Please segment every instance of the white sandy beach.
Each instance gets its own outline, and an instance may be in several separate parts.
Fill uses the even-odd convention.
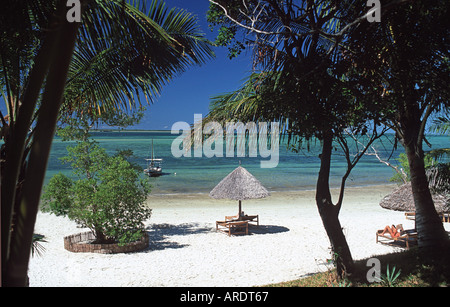
[[[34,233],[44,234],[48,243],[43,243],[46,250],[42,256],[31,257],[29,269],[30,286],[173,286],[177,287],[188,286],[194,287],[211,286],[256,286],[296,279],[311,273],[328,270],[322,263],[330,256],[329,243],[315,204],[314,191],[293,192],[273,192],[269,198],[242,202],[242,210],[248,214],[258,214],[260,218],[260,228],[250,228],[251,234],[247,236],[229,236],[215,230],[215,221],[237,213],[238,202],[214,200],[203,194],[189,195],[162,195],[150,196],[148,202],[153,211],[152,217],[147,223],[151,241],[148,249],[142,252],[127,254],[113,254],[73,253],[63,249],[63,237],[84,231],[66,218],[39,213]],[[347,188],[340,217],[354,260],[392,252],[400,249],[375,243],[375,231],[389,224],[403,224],[405,229],[414,228],[414,222],[405,219],[403,212],[395,212],[379,207],[379,201],[394,189],[396,185]]]

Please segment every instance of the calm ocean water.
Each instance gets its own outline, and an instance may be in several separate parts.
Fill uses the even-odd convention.
[[[179,135],[173,135],[168,131],[124,131],[120,132],[93,132],[92,137],[111,154],[120,149],[131,149],[134,153],[133,161],[145,168],[146,164],[145,158],[150,157],[152,140],[153,140],[155,157],[164,159],[162,177],[150,178],[153,194],[166,193],[208,193],[216,184],[237,167],[239,163],[260,180],[265,187],[272,191],[310,190],[315,188],[320,162],[319,158],[320,148],[320,143],[311,143],[309,150],[305,147],[297,153],[293,152],[286,147],[287,140],[282,140],[279,150],[279,163],[277,167],[266,169],[260,168],[260,161],[270,159],[259,157],[253,158],[245,157],[201,158],[173,157],[171,150],[172,141]],[[347,186],[365,186],[389,183],[389,178],[394,174],[391,168],[381,163],[373,156],[364,156],[353,170],[347,181]],[[71,170],[69,165],[63,165],[58,158],[67,155],[66,147],[74,142],[62,142],[57,136],[53,143],[52,150],[46,175],[46,183],[55,173],[62,172],[70,177]],[[345,159],[338,149],[333,154],[330,184],[334,187],[339,186],[341,178],[345,171],[346,165]],[[391,155],[392,144],[385,138],[374,145],[381,157],[386,159]],[[449,136],[430,136],[428,139],[433,146],[433,149],[450,147]],[[390,161],[394,162],[398,155],[404,151],[400,145],[393,153]],[[430,150],[425,145],[424,150]]]

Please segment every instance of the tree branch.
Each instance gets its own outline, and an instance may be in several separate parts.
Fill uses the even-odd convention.
[[[343,150],[346,158],[347,164],[347,168],[346,172],[342,178],[341,183],[339,198],[336,204],[336,208],[339,212],[343,202],[344,193],[345,185],[346,181],[352,170],[357,164],[361,158],[365,155],[370,146],[372,147],[373,142],[383,136],[388,129],[387,127],[383,128],[381,132],[378,132],[375,124],[369,140],[366,144],[361,143],[353,133],[347,129],[346,132],[356,143],[363,146],[362,150],[359,150],[352,161],[350,158],[350,151],[344,136],[340,135],[338,138],[339,143]]]
[[[299,38],[314,34],[318,34],[324,37],[339,40],[349,29],[363,21],[367,19],[368,16],[372,15],[376,8],[372,8],[365,14],[357,18],[342,28],[339,32],[335,33],[327,33],[320,29],[313,29],[308,31],[304,33],[294,33],[290,27],[283,22],[285,28],[289,29],[291,35]],[[209,2],[221,8],[228,19],[237,25],[252,32],[256,33],[270,36],[286,34],[285,32],[275,31],[267,31],[260,29],[256,28],[255,25],[263,9],[255,16],[251,17],[240,10],[238,11],[244,16],[251,21],[251,27],[245,24],[232,17],[229,13],[227,8],[215,0],[209,0]],[[385,5],[380,8],[381,12],[384,13],[389,10],[393,8],[395,5],[408,2],[413,0],[397,0]],[[280,10],[278,6],[273,8],[277,11],[278,17],[282,18],[284,14],[280,15]],[[245,4],[245,0],[243,0],[244,6],[248,10],[248,6]],[[260,5],[261,1],[259,1],[257,7]],[[256,7],[254,11],[256,11]]]
[[[426,124],[429,117],[433,111],[433,103],[429,103],[426,108],[421,123],[418,135],[418,139],[416,148],[417,148],[421,147],[422,142],[425,138],[425,134]],[[427,141],[425,140],[430,147],[431,144]],[[434,100],[434,98],[430,98],[433,100]]]

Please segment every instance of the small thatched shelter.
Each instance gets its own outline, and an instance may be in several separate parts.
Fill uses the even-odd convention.
[[[261,183],[258,179],[257,179],[243,167],[239,166],[232,172],[228,175],[221,181],[217,185],[210,193],[210,197],[217,199],[224,199],[239,200],[239,217],[241,214],[241,201],[243,200],[264,198],[270,195],[268,191]]]
[[[386,196],[381,200],[380,205],[382,208],[398,211],[415,212],[415,205],[413,196],[412,191],[411,183],[410,182],[401,186],[396,189],[390,194]],[[450,212],[450,208],[448,205],[448,199],[441,195],[435,194],[431,194],[436,208],[437,213],[443,213]]]

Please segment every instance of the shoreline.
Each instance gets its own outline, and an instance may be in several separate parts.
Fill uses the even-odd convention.
[[[149,197],[155,196],[159,197],[160,196],[172,196],[195,195],[208,195],[209,191],[206,190],[204,191],[184,192],[166,191],[161,190],[154,193],[152,189]],[[346,191],[350,189],[370,188],[385,187],[398,187],[398,183],[394,183],[384,182],[385,183],[378,182],[380,183],[365,184],[355,185],[346,185],[345,190]],[[315,191],[315,184],[307,187],[301,187],[289,189],[268,189],[270,193],[287,193],[308,192]],[[341,189],[336,186],[331,186],[330,189],[332,191]]]
[[[29,269],[30,287],[62,286],[110,286],[235,287],[259,286],[297,279],[309,274],[327,270],[326,259],[330,258],[330,245],[315,203],[315,190],[290,192],[274,192],[266,199],[242,201],[242,208],[245,213],[259,215],[260,227],[250,227],[248,236],[229,236],[215,230],[215,221],[223,220],[224,216],[237,213],[238,207],[237,201],[211,199],[207,194],[198,194],[170,196],[150,195],[148,201],[153,216],[145,223],[150,237],[149,249],[137,253],[108,255],[85,253],[71,253],[63,248],[63,237],[85,231],[69,219],[39,212],[34,233],[45,235],[46,243],[41,243],[46,249],[41,257],[31,257]],[[400,249],[375,243],[375,232],[386,225],[402,223],[406,229],[413,227],[414,222],[405,219],[404,213],[387,210],[379,207],[379,201],[394,189],[396,185],[385,185],[369,188],[347,188],[340,216],[340,220],[353,256],[354,260],[393,252]],[[338,189],[332,189],[333,199],[337,198]]]
[[[158,201],[169,199],[175,203],[175,200],[180,201],[197,198],[202,203],[207,201],[211,205],[222,202],[235,202],[230,200],[217,200],[210,197],[208,192],[189,192],[187,193],[184,192],[180,193],[150,193],[147,199],[150,207],[154,204],[159,207],[161,205]],[[247,200],[242,202],[266,202],[275,199],[286,197],[297,197],[301,198],[306,197],[313,200],[315,205],[315,189],[297,189],[295,190],[269,190],[270,196],[263,199]],[[380,200],[389,193],[399,186],[394,183],[390,184],[386,184],[366,185],[346,187],[344,191],[343,207],[345,204],[347,197],[353,197],[355,193],[368,190],[368,189],[373,193],[378,192],[378,195],[382,195]],[[330,188],[333,200],[338,196],[340,189],[335,187]]]

